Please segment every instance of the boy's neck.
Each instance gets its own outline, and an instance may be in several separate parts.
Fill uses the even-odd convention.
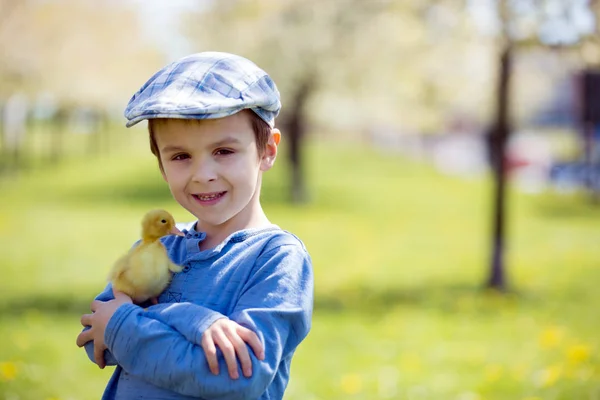
[[[239,219],[235,218],[218,226],[209,226],[203,225],[201,221],[198,220],[196,224],[196,230],[201,231],[206,233],[206,238],[199,243],[200,250],[206,250],[214,247],[224,241],[227,237],[236,232],[247,229],[267,227],[271,224],[259,203],[252,212],[248,213],[247,218],[240,214],[236,217],[243,217]]]

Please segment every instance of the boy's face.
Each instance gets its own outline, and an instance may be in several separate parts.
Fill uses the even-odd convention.
[[[199,219],[203,229],[209,230],[225,226],[229,227],[233,230],[244,229],[255,217],[254,213],[260,212],[259,200],[262,172],[271,168],[276,157],[279,134],[278,130],[273,130],[263,155],[259,157],[254,133],[249,117],[245,111],[224,118],[195,121],[189,121],[173,119],[159,120],[154,126],[154,133],[163,167],[163,175],[176,201]]]

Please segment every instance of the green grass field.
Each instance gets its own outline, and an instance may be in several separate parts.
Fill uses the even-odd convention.
[[[592,206],[579,196],[561,197],[550,194],[533,196],[510,193],[508,260],[511,293],[504,295],[480,290],[486,275],[491,187],[486,180],[463,181],[440,175],[430,168],[359,146],[320,142],[310,146],[308,175],[312,198],[310,205],[294,207],[286,203],[286,166],[283,160],[266,176],[262,203],[272,221],[302,237],[312,254],[316,279],[316,295],[313,329],[296,354],[286,400],[384,399],[521,400],[600,400],[600,207]],[[125,149],[89,160],[78,156],[57,166],[30,170],[18,177],[0,179],[0,399],[98,399],[112,371],[97,369],[75,344],[81,314],[88,311],[90,301],[103,287],[111,263],[137,239],[141,215],[150,208],[163,207],[171,210],[179,222],[191,217],[173,202],[140,133],[140,150]]]

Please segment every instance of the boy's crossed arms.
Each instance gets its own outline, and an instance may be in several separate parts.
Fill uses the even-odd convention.
[[[256,357],[260,360],[264,360],[264,349],[259,338],[254,332],[223,316],[212,323],[202,334],[200,344],[203,349],[211,372],[215,375],[219,375],[219,365],[217,357],[217,346],[221,351],[226,362],[229,375],[233,380],[239,378],[236,356],[239,360],[244,376],[248,378],[252,376],[252,362],[247,348],[246,343],[251,347]],[[81,324],[85,327],[91,327],[79,334],[77,338],[77,345],[81,347],[90,342],[93,347],[93,357],[96,364],[102,369],[106,366],[105,355],[106,345],[104,341],[106,326],[118,307],[123,304],[133,304],[132,299],[124,293],[113,290],[113,299],[105,301],[95,300],[91,303],[92,314],[84,314],[81,318]],[[188,324],[178,328],[173,326],[178,332],[185,336],[185,331],[190,329]],[[158,305],[147,310],[152,313],[157,313]],[[176,306],[172,304],[161,304],[163,309]],[[186,337],[192,344],[195,337]]]
[[[85,347],[89,357],[101,367],[116,364],[129,374],[164,389],[184,395],[205,398],[247,399],[260,397],[273,382],[274,377],[283,360],[287,360],[308,333],[310,326],[312,297],[305,295],[312,292],[312,270],[310,258],[305,251],[294,245],[283,244],[270,250],[257,260],[258,268],[249,278],[231,313],[227,315],[190,302],[156,304],[145,309],[132,303],[128,296],[119,292],[114,293],[110,284],[92,303],[93,314],[85,314],[81,319],[82,325],[91,327],[78,335],[77,344]],[[238,375],[238,359],[244,376]],[[222,369],[227,369],[230,374],[223,374]]]

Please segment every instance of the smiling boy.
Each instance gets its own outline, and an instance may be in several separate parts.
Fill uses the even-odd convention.
[[[273,125],[280,108],[279,93],[268,75],[248,60],[231,54],[211,52],[191,55],[167,66],[157,73],[132,97],[125,113],[130,126],[144,119],[148,120],[152,152],[157,156],[161,172],[175,200],[198,219],[183,229],[184,237],[170,236],[162,239],[172,261],[184,267],[182,272],[174,275],[170,285],[159,297],[159,304],[144,309],[132,303],[131,299],[108,286],[91,305],[93,313],[84,315],[81,320],[86,329],[77,337],[77,344],[85,347],[91,359],[100,366],[116,364],[116,369],[104,393],[103,399],[281,399],[288,384],[292,355],[310,330],[313,300],[313,277],[310,257],[300,239],[270,222],[260,204],[261,175],[273,166],[281,134]]]

